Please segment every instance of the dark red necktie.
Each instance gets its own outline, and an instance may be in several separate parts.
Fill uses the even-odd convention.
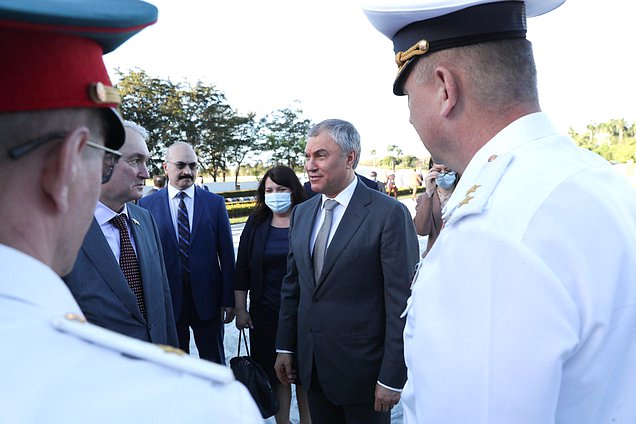
[[[131,242],[126,224],[126,215],[120,214],[109,220],[113,225],[118,228],[120,236],[120,256],[119,263],[123,273],[131,288],[136,298],[138,306],[143,316],[146,317],[146,311],[144,299],[142,281],[137,258]]]

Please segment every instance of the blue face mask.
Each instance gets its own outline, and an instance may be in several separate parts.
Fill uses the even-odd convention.
[[[436,181],[437,185],[441,188],[447,190],[451,189],[455,183],[456,179],[456,172],[454,171],[450,171],[447,173],[440,173],[437,178]]]
[[[278,193],[265,193],[265,204],[271,209],[273,213],[281,214],[287,212],[290,208],[292,204],[291,197],[291,193],[287,192],[282,192]]]

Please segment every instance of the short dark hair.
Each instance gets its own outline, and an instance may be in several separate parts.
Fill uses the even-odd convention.
[[[268,177],[277,184],[291,189],[291,194],[292,208],[296,205],[307,199],[306,193],[295,172],[290,167],[282,165],[272,167],[265,173],[259,184],[257,191],[257,195],[256,206],[252,214],[256,226],[257,226],[273,215],[271,211],[265,203],[265,182]]]
[[[166,182],[166,177],[163,175],[156,175],[153,179],[153,183],[155,187],[163,188],[165,186]]]

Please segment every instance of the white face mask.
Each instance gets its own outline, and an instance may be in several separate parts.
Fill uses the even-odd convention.
[[[291,193],[287,192],[282,192],[278,193],[265,193],[265,204],[271,209],[273,213],[281,214],[287,212],[290,208],[292,204],[291,199]]]

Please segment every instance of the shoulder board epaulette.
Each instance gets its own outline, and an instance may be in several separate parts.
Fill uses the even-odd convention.
[[[451,225],[463,218],[470,215],[481,213],[484,209],[494,190],[513,159],[513,155],[509,153],[501,156],[491,156],[487,162],[481,169],[478,174],[473,185],[465,192],[463,197],[453,195],[453,203],[447,206],[442,217],[446,225]]]
[[[112,331],[87,322],[85,318],[81,315],[69,313],[62,317],[54,318],[51,322],[52,326],[59,331],[75,336],[83,340],[107,349],[124,354],[129,357],[144,360],[178,371],[183,372],[206,379],[216,384],[225,384],[235,380],[232,371],[227,367],[207,361],[200,360],[192,357],[182,350],[169,346],[148,343],[134,338],[128,337]]]

